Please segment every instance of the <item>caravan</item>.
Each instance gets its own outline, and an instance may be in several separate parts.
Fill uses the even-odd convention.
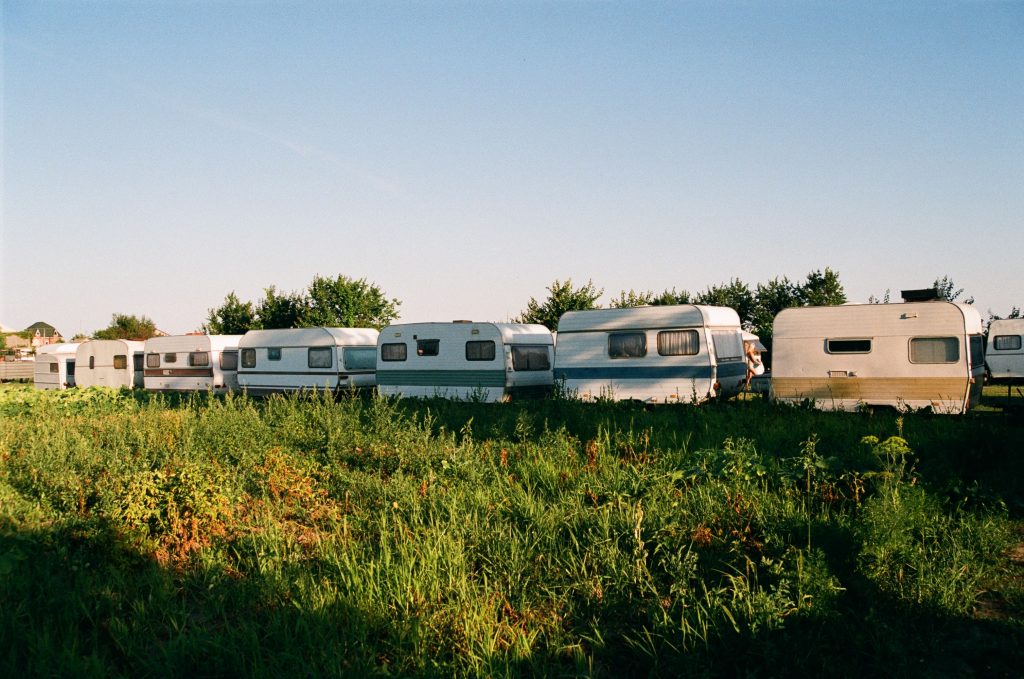
[[[75,384],[83,388],[93,386],[140,388],[144,387],[143,362],[144,341],[131,340],[91,340],[80,344],[76,350],[75,367]]]
[[[448,322],[397,324],[384,328],[379,335],[377,362],[377,382],[380,393],[387,396],[454,398],[495,402],[518,396],[544,394],[552,388],[553,338],[549,330],[541,325],[456,321]]]
[[[771,392],[775,400],[793,403],[809,400],[820,409],[854,410],[864,405],[892,406],[902,410],[908,408],[929,408],[940,413],[962,413],[979,402],[984,374],[984,344],[981,315],[971,306],[939,300],[890,304],[854,304],[820,307],[796,307],[782,310],[774,320]]]
[[[145,355],[144,381],[146,390],[163,391],[207,391],[222,392],[237,388],[238,348],[242,335],[184,335],[155,337],[146,340],[144,347]]]
[[[239,387],[253,394],[306,390],[329,390],[364,389],[373,388],[378,330],[362,328],[344,328],[312,327],[308,328],[249,330],[238,343],[240,358],[237,377]]]
[[[732,308],[694,305],[668,305],[617,309],[602,309],[566,312],[558,322],[555,379],[568,393],[586,401],[602,399],[641,401],[647,403],[699,402],[713,397],[727,397],[739,392],[745,382],[746,370],[739,316]]]
[[[44,390],[65,389],[75,386],[75,371],[76,353],[79,343],[58,343],[40,346],[37,350],[34,371],[34,380],[35,388]]]
[[[1024,325],[1024,319],[1002,319],[992,321],[989,327],[989,336],[986,354],[986,361],[989,379],[999,382],[1010,382],[1024,379]]]

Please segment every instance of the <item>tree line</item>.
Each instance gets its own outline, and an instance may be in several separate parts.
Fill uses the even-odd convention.
[[[253,329],[308,327],[370,327],[379,329],[399,319],[400,300],[391,297],[377,284],[340,275],[333,278],[316,275],[308,286],[300,291],[282,292],[272,285],[264,289],[263,297],[255,301],[242,301],[233,290],[219,306],[209,309],[201,331],[210,334],[241,334]],[[774,318],[782,310],[789,307],[838,305],[848,301],[838,273],[827,267],[809,272],[804,279],[792,280],[784,276],[751,285],[738,278],[712,285],[697,293],[672,288],[661,292],[624,290],[609,302],[610,308],[683,304],[696,304],[731,307],[737,311],[744,329],[754,333],[770,348]],[[576,287],[571,279],[556,280],[546,288],[547,295],[539,299],[531,297],[523,311],[511,321],[541,324],[554,331],[559,319],[564,312],[602,308],[598,301],[605,293],[591,281]],[[147,339],[156,333],[156,326],[150,318],[118,313],[113,315],[111,325],[93,334],[95,339]],[[973,297],[963,298],[964,289],[957,287],[950,277],[943,276],[934,280],[933,287],[941,299],[974,303]],[[873,303],[889,303],[890,291],[886,290],[881,298],[873,296],[868,300]],[[1020,307],[1014,307],[1006,318],[1020,318]],[[990,312],[990,320],[1001,318]]]

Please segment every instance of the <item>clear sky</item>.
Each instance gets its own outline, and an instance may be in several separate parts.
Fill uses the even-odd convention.
[[[506,320],[556,279],[593,280],[608,300],[622,290],[700,289],[738,277],[752,285],[783,275],[798,279],[826,266],[837,270],[851,300],[924,286],[947,274],[986,311],[1004,315],[1024,298],[1024,2],[110,2],[2,1],[3,230],[0,323],[17,328],[45,319],[67,336],[106,327],[115,312],[147,315],[168,333],[194,331],[229,292],[257,300],[266,286],[301,290],[315,275],[365,277],[402,301],[402,320]]]

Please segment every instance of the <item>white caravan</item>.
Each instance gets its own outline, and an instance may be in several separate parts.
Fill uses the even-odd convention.
[[[808,400],[820,409],[855,410],[862,406],[891,406],[901,410],[927,408],[940,413],[962,413],[980,401],[984,372],[984,344],[981,315],[972,306],[939,301],[886,304],[853,304],[819,307],[796,307],[782,310],[774,319],[771,392],[777,401],[796,403]]]
[[[1003,319],[992,321],[989,327],[989,336],[986,354],[986,362],[990,379],[997,381],[1011,381],[1024,379],[1024,325],[1024,319]]]
[[[57,343],[42,346],[37,349],[34,370],[34,383],[36,388],[45,390],[64,389],[75,386],[75,369],[76,353],[79,343]]]
[[[144,341],[126,340],[91,340],[82,343],[77,347],[75,365],[75,381],[77,386],[85,388],[93,386],[141,388],[145,385],[142,365],[144,346]]]
[[[540,395],[551,390],[553,383],[552,367],[554,350],[552,334],[544,325],[457,321],[449,323],[441,322],[398,324],[386,327],[379,334],[377,360],[377,385],[382,396],[435,397],[492,402],[504,401],[515,396]]]
[[[361,328],[313,327],[309,328],[249,330],[238,343],[240,358],[237,378],[239,387],[256,394],[305,390],[339,390],[372,388],[375,383],[376,346],[378,330]]]
[[[602,399],[641,401],[647,403],[674,403],[697,402],[716,397],[726,397],[739,393],[745,381],[746,371],[739,316],[732,308],[700,305],[666,305],[616,309],[602,309],[567,312],[559,319],[555,363],[555,378],[569,394],[586,401]]]
[[[147,390],[162,391],[212,391],[220,393],[237,388],[238,345],[242,335],[182,335],[156,337],[145,340],[145,353],[144,384]]]

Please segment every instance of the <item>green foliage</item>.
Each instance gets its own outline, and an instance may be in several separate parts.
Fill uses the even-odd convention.
[[[618,298],[611,300],[610,308],[629,308],[641,306],[656,306],[686,304],[691,303],[691,294],[685,290],[678,293],[674,287],[672,290],[665,290],[657,295],[650,291],[637,293],[632,288],[629,292],[621,291]]]
[[[156,327],[154,322],[146,316],[139,316],[115,313],[112,318],[112,322],[107,328],[96,331],[93,335],[93,339],[123,339],[144,340],[153,337],[156,332]]]
[[[265,296],[256,306],[255,311],[258,327],[266,329],[289,328],[300,327],[304,311],[307,306],[307,302],[304,296],[298,292],[279,293],[274,285],[265,289]]]
[[[620,676],[793,675],[849,674],[924,675],[948,673],[951,648],[957,674],[1016,675],[1021,659],[1021,611],[1008,605],[990,620],[971,617],[986,589],[1020,597],[1013,579],[1000,580],[1024,503],[1017,425],[996,416],[952,418],[825,413],[745,402],[713,407],[641,407],[556,400],[500,404],[297,396],[256,399],[202,395],[171,402],[157,395],[96,389],[59,392],[2,389],[0,395],[0,614],[3,675],[126,676],[205,674],[339,676]],[[969,485],[989,499],[982,505],[950,493]]]
[[[826,267],[823,272],[819,270],[812,271],[807,275],[806,280],[799,288],[799,295],[802,306],[828,306],[844,304],[847,300],[844,289],[839,279],[838,273]]]
[[[257,328],[257,319],[255,310],[251,302],[241,302],[234,291],[226,296],[224,303],[220,307],[209,309],[207,319],[202,329],[206,334],[219,335],[243,334],[249,330]]]
[[[738,278],[734,278],[729,283],[709,286],[706,290],[696,296],[693,303],[706,305],[731,307],[736,311],[745,327],[750,327],[751,321],[755,307],[755,297],[749,286]]]
[[[950,302],[956,302],[964,293],[964,288],[957,288],[952,279],[948,276],[943,276],[934,281],[933,286],[940,299],[943,299]],[[969,304],[973,304],[975,300],[973,296],[964,299],[962,303]]]
[[[356,280],[340,275],[333,279],[322,277],[317,275],[308,288],[306,308],[300,320],[303,326],[355,327],[370,327],[379,329],[389,324],[397,318],[400,301],[396,299],[388,299],[380,288],[362,279]]]
[[[774,318],[783,309],[801,305],[802,300],[800,287],[785,277],[780,278],[776,277],[765,284],[757,284],[754,294],[754,304],[749,320],[751,331],[758,336],[762,343],[770,350],[772,339]]]
[[[565,312],[598,308],[595,304],[596,300],[603,294],[603,289],[597,289],[591,281],[577,289],[573,287],[571,279],[567,279],[563,282],[556,279],[547,289],[549,294],[546,300],[540,302],[535,298],[531,298],[526,308],[515,322],[541,324],[553,331],[557,329],[558,320]]]

